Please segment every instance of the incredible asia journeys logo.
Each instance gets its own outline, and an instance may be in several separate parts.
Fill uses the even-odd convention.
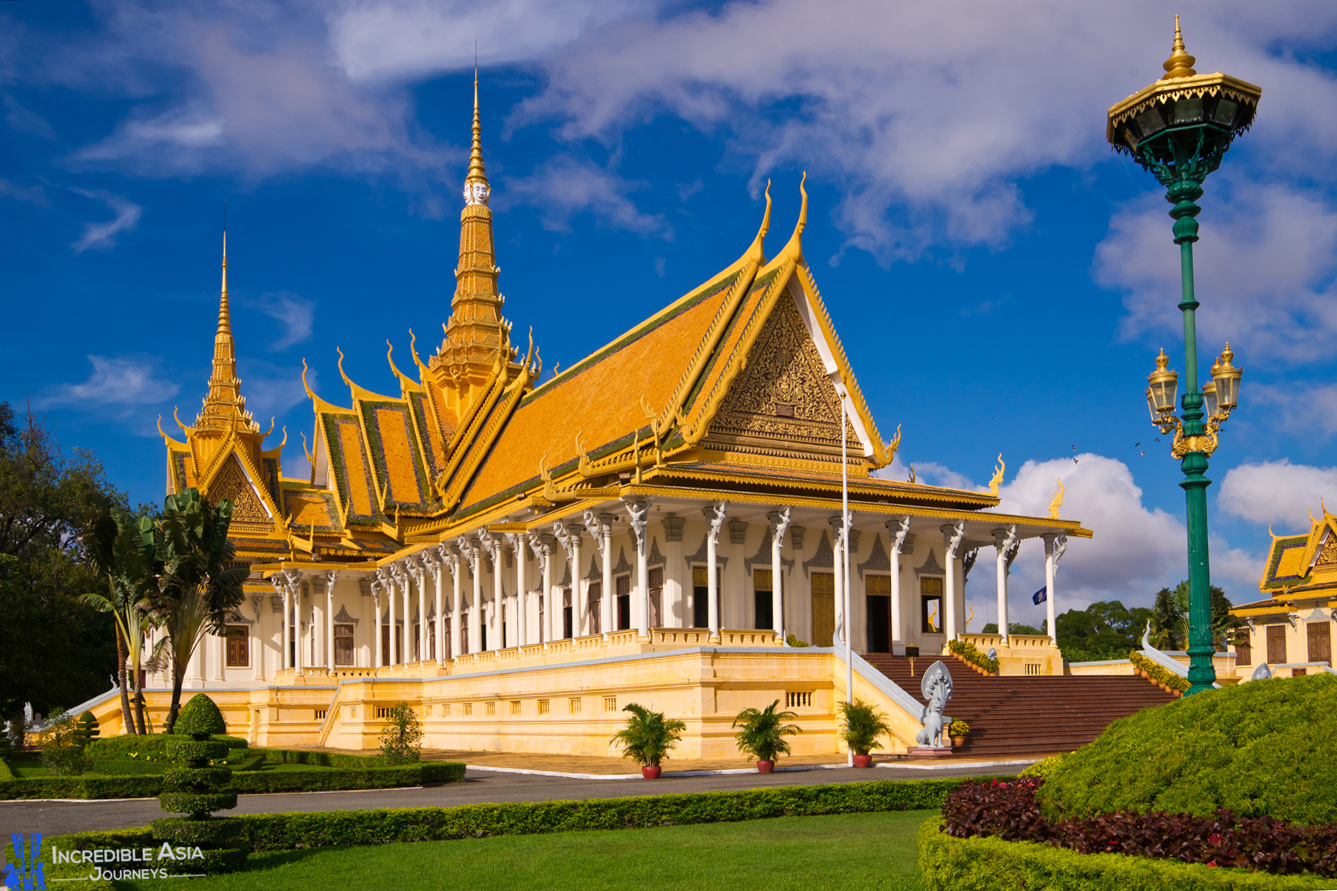
[[[52,846],[43,857],[41,833],[30,834],[26,848],[22,834],[11,835],[14,862],[6,861],[4,884],[11,891],[47,891],[47,882],[117,880],[133,880],[174,877],[204,877],[204,872],[185,872],[203,861],[203,853],[200,847],[175,846],[165,843],[159,847],[74,849],[64,850]],[[46,868],[48,859],[53,867],[70,867],[59,872],[70,872],[82,864],[91,867],[89,874],[48,879]]]

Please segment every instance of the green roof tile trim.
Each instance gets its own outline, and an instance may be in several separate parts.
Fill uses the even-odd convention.
[[[1281,538],[1277,539],[1273,546],[1263,584],[1263,588],[1279,587],[1289,582],[1300,581],[1308,576],[1308,572],[1298,575],[1279,577],[1275,575],[1281,558],[1285,552],[1297,547],[1303,548],[1308,542],[1308,535],[1300,535]]]
[[[384,517],[375,506],[371,514],[356,514],[352,512],[346,465],[348,457],[344,455],[338,429],[345,424],[352,425],[359,442],[361,441],[361,431],[355,414],[349,413],[330,413],[323,416],[325,439],[330,457],[331,467],[341,502],[348,510],[346,522],[351,525],[378,526]],[[360,451],[353,459],[362,462],[368,486],[367,494],[370,504],[374,506],[378,504],[377,494],[372,488],[374,477],[366,458]]]
[[[428,398],[426,393],[416,392],[410,394],[409,398],[413,419],[423,451],[429,477],[435,476],[444,466],[444,458],[436,453],[428,428],[430,409],[427,403]]]
[[[385,456],[378,415],[379,410],[389,410],[400,416],[404,423],[412,459],[417,499],[412,501],[387,497],[384,504],[388,510],[396,506],[424,510],[428,503],[426,477],[421,453],[413,434],[414,421],[407,404],[396,401],[378,401],[366,400],[358,402],[367,435],[367,444],[378,482],[389,491],[389,471]]]

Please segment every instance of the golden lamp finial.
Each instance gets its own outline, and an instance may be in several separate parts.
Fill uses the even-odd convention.
[[[1161,80],[1169,80],[1193,76],[1197,73],[1193,67],[1196,61],[1195,57],[1187,53],[1180,28],[1179,15],[1175,15],[1175,36],[1171,55],[1163,64],[1166,73]]]

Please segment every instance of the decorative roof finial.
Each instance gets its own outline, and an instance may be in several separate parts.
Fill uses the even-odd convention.
[[[487,180],[481,146],[481,129],[478,92],[478,73],[475,67],[474,88],[474,101],[472,127],[472,142],[469,166],[464,185],[464,194],[466,205],[478,204],[487,205],[490,192],[490,186]]]
[[[227,263],[226,240],[226,229],[224,224],[223,237],[222,270],[220,304],[218,326],[220,332],[225,331],[230,332],[230,314],[227,287]]]
[[[1187,53],[1183,40],[1179,22],[1179,15],[1176,14],[1175,36],[1171,56],[1163,63],[1163,67],[1167,73],[1161,79],[1168,80],[1193,76],[1197,73],[1193,67],[1196,61],[1195,57]]]

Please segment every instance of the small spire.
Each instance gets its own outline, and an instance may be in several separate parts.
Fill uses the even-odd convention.
[[[473,183],[489,183],[486,176],[481,146],[481,129],[478,92],[478,75],[477,68],[475,68],[474,87],[474,99],[472,129],[472,143],[468,173],[465,180],[466,186]]]
[[[1163,63],[1163,67],[1167,73],[1161,79],[1168,80],[1193,76],[1197,73],[1193,67],[1196,61],[1195,57],[1187,53],[1180,28],[1179,15],[1175,15],[1175,35],[1171,56]]]
[[[230,313],[227,286],[227,258],[226,231],[224,227],[223,235],[222,276],[219,315],[218,325],[220,333],[225,331],[230,333]]]

